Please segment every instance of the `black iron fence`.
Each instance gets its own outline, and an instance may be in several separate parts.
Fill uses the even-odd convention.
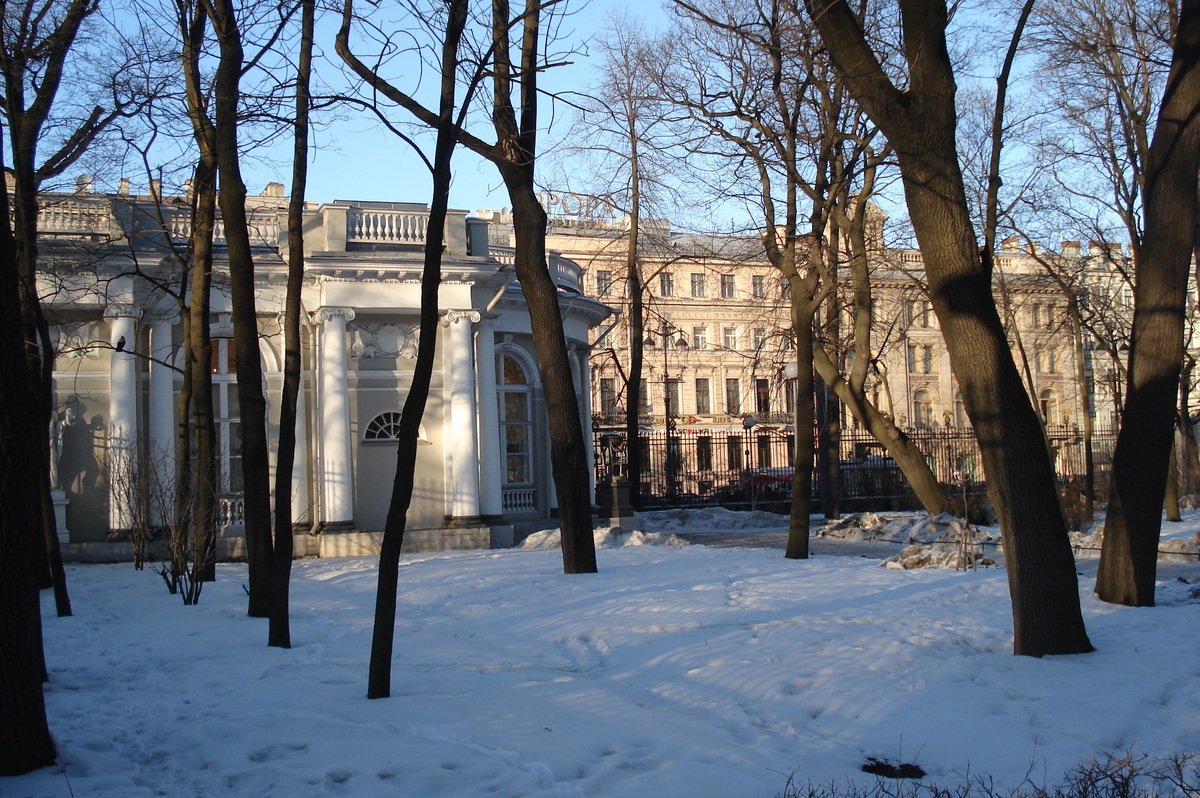
[[[795,438],[790,431],[765,425],[749,429],[682,428],[669,433],[662,431],[645,432],[640,436],[641,490],[644,507],[704,505],[777,509],[791,499]],[[919,508],[908,480],[879,443],[863,429],[846,429],[840,434],[838,471],[840,504],[845,511]],[[938,480],[958,493],[965,488],[982,493],[983,474],[978,444],[971,429],[947,428],[913,428],[904,432],[924,454]],[[1081,484],[1086,470],[1086,444],[1080,427],[1061,425],[1046,429],[1051,457],[1061,481],[1077,480]],[[595,443],[598,485],[606,484],[613,475],[628,475],[624,428],[596,426]],[[1104,429],[1094,432],[1091,439],[1093,470],[1098,499],[1106,495],[1116,430]],[[814,467],[813,500],[821,499],[822,479]]]

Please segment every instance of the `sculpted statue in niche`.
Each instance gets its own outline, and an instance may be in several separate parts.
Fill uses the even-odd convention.
[[[357,358],[395,358],[416,359],[419,340],[419,329],[417,324],[362,324],[352,326],[352,339],[351,356]]]

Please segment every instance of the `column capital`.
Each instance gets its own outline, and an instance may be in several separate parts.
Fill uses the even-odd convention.
[[[478,323],[482,317],[477,310],[449,310],[444,313],[439,321],[440,326],[448,327],[463,321],[470,323]]]
[[[353,309],[346,307],[322,307],[316,311],[316,316],[320,322],[329,322],[336,318],[343,318],[347,322],[355,320],[356,315]]]
[[[143,314],[142,310],[129,305],[119,304],[111,304],[104,309],[104,318],[126,318],[139,319]]]

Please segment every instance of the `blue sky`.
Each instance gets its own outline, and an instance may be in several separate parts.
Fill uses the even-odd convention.
[[[428,202],[431,188],[427,170],[409,147],[367,115],[347,110],[345,118],[315,132],[306,198],[319,203],[338,199]],[[570,65],[549,70],[540,83],[546,91],[580,90],[594,79],[585,41],[604,28],[608,15],[614,10],[630,6],[623,0],[593,0],[589,3],[569,2],[572,15],[563,28],[571,29],[562,45],[577,50]],[[450,206],[471,211],[483,208],[500,208],[510,204],[495,167],[460,146],[455,156],[455,173]],[[290,192],[290,166],[286,163],[291,148],[286,144],[271,154],[279,163],[247,164],[245,177],[249,193],[259,193],[268,181],[283,182]],[[569,119],[569,110],[560,106],[552,109],[546,100],[539,112],[544,124],[551,126],[540,137],[540,147],[548,147]],[[639,6],[635,12],[658,20],[662,14],[655,2]],[[321,44],[332,59],[332,29]],[[317,69],[337,68],[338,64],[327,61]],[[398,111],[390,117],[399,121],[406,118]]]

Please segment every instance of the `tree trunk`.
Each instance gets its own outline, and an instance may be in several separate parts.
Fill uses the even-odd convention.
[[[815,424],[814,394],[815,390],[814,369],[813,314],[802,312],[797,301],[793,299],[792,308],[793,329],[796,341],[797,372],[796,383],[797,388],[794,457],[788,541],[784,557],[791,559],[807,559],[809,554],[812,478],[815,450],[814,432]]]
[[[17,775],[54,764],[56,754],[47,723],[42,684],[46,674],[42,651],[40,602],[31,566],[42,537],[41,507],[25,498],[38,492],[38,470],[26,468],[26,453],[38,445],[34,436],[40,434],[30,396],[32,390],[26,357],[15,246],[9,224],[7,192],[0,190],[0,686],[0,776]]]
[[[275,488],[274,545],[271,579],[268,645],[290,649],[289,597],[291,568],[294,549],[291,504],[301,372],[301,293],[304,270],[304,201],[307,180],[311,66],[314,32],[315,0],[301,0],[301,34],[296,83],[292,188],[288,211],[288,268],[283,321],[284,355],[283,382],[281,391]]]
[[[191,455],[193,459],[186,469],[190,474],[190,481],[176,486],[183,499],[191,505],[191,545],[179,547],[181,551],[191,550],[193,578],[201,582],[215,580],[215,545],[216,503],[218,487],[217,458],[218,451],[213,398],[210,299],[212,276],[212,239],[215,226],[215,156],[202,152],[194,174],[191,243],[193,260],[191,302],[188,310],[191,345],[187,358],[192,403],[190,429],[194,445],[181,449],[177,456]],[[189,568],[186,562],[172,563],[177,576],[183,576]]]
[[[1176,451],[1172,449],[1168,463],[1168,474],[1165,489],[1164,512],[1167,521],[1177,523],[1182,521],[1180,510],[1179,472]]]
[[[199,155],[193,177],[190,244],[192,264],[190,302],[184,328],[188,345],[186,367],[191,402],[190,413],[181,415],[181,437],[191,432],[191,442],[177,451],[177,458],[192,457],[188,462],[181,461],[177,472],[188,479],[176,486],[181,511],[187,504],[191,521],[185,529],[177,529],[175,533],[192,536],[172,545],[172,577],[178,582],[188,579],[185,603],[197,600],[203,581],[215,581],[215,535],[218,482],[217,463],[218,452],[213,399],[210,297],[212,282],[213,237],[216,220],[216,189],[217,165],[215,133],[208,115],[208,97],[200,65],[207,29],[207,16],[203,9],[186,3],[179,5],[182,66],[186,89],[186,109]],[[190,568],[186,560],[189,552],[192,561]]]
[[[506,186],[513,209],[516,272],[528,306],[534,343],[547,409],[553,477],[557,496],[565,573],[591,573],[597,570],[592,524],[590,483],[586,445],[563,329],[557,286],[549,273],[545,241],[548,218],[535,193],[535,176],[538,98],[537,76],[540,69],[541,0],[526,0],[524,12],[514,24],[508,0],[492,0],[493,79],[493,121],[499,144],[492,157]],[[511,81],[514,77],[509,48],[516,24],[521,25],[520,66],[516,79],[519,89],[519,105],[513,103]]]
[[[259,329],[256,309],[254,268],[245,203],[246,189],[241,175],[238,142],[238,113],[243,53],[235,6],[230,0],[211,0],[210,21],[219,44],[220,55],[214,80],[215,142],[220,181],[219,199],[228,253],[242,452],[246,553],[248,568],[248,614],[253,617],[269,616],[272,569],[271,516],[268,443],[266,427],[266,402],[258,341]]]
[[[557,287],[549,273],[545,243],[547,217],[534,191],[532,162],[529,169],[501,168],[512,204],[516,249],[515,262],[517,275],[528,304],[539,371],[546,399],[553,475],[558,502],[564,573],[596,573],[597,567],[593,533],[588,468],[580,414],[565,341]]]
[[[924,260],[930,294],[981,450],[989,491],[1001,525],[1014,618],[1014,653],[1037,656],[1091,651],[1083,622],[1074,563],[1059,504],[1055,476],[1045,446],[1040,423],[1018,373],[992,293],[992,274],[981,258],[970,215],[956,145],[955,83],[945,38],[948,11],[941,0],[918,0],[901,6],[909,85],[901,94],[881,68],[846,0],[809,0],[810,13],[838,69],[861,105],[886,135],[896,152],[910,214]]]
[[[646,443],[640,435],[639,415],[642,403],[642,377],[644,366],[645,309],[644,290],[639,259],[641,217],[639,161],[635,154],[631,159],[631,177],[630,231],[627,243],[625,266],[628,307],[627,325],[629,337],[630,362],[626,386],[626,454],[630,501],[634,509],[641,509],[642,455]]]
[[[1173,59],[1145,171],[1145,237],[1135,265],[1137,285],[1124,411],[1113,460],[1113,483],[1095,592],[1102,600],[1134,606],[1153,606],[1158,542],[1173,437],[1176,399],[1184,346],[1184,309],[1197,206],[1197,174],[1200,169],[1200,1],[1182,1]]]
[[[442,249],[452,176],[452,158],[457,141],[454,119],[456,62],[467,17],[467,0],[450,0],[441,57],[441,76],[439,110],[433,169],[433,190],[426,238],[421,282],[420,335],[412,382],[402,410],[398,433],[397,465],[381,548],[367,692],[368,699],[389,697],[400,559],[408,512],[413,494],[420,425],[428,397],[435,359],[438,324],[438,289],[440,284]]]

